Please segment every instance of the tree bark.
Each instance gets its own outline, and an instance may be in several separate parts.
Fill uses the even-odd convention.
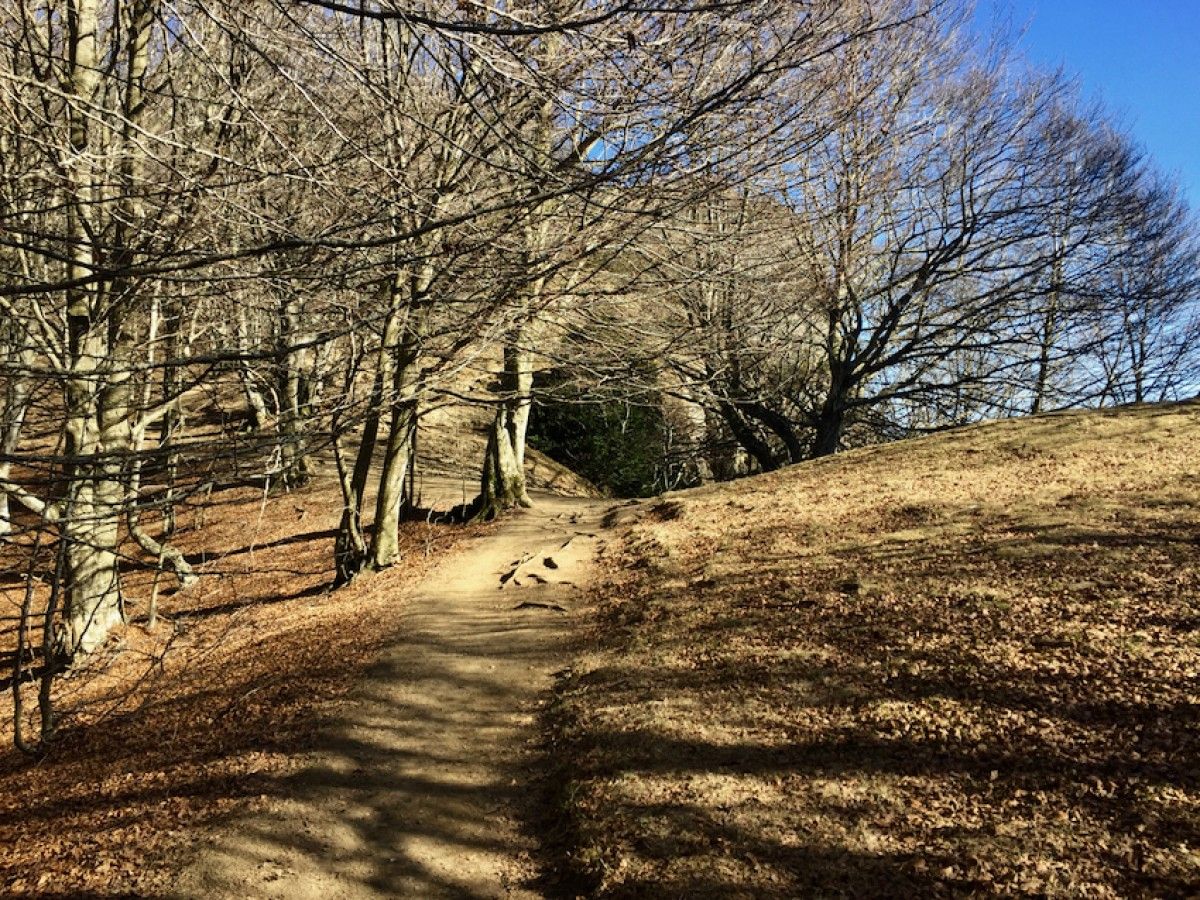
[[[762,440],[751,425],[746,422],[737,406],[727,401],[719,401],[718,411],[735,439],[754,459],[763,473],[779,469],[779,462],[766,441]]]
[[[239,360],[238,366],[240,381],[249,411],[249,429],[256,433],[265,427],[268,416],[267,404],[258,385],[258,379],[248,358],[251,340],[249,332],[249,324],[244,307],[239,307],[237,321]]]
[[[335,585],[349,584],[363,569],[367,560],[368,544],[362,517],[364,498],[380,424],[379,408],[383,398],[383,374],[378,368],[375,374],[361,436],[355,455],[353,468],[347,467],[339,444],[335,446],[343,504],[343,509],[335,540]]]
[[[308,404],[307,377],[305,359],[311,351],[296,345],[302,343],[301,316],[298,299],[286,296],[279,304],[279,328],[278,381],[279,405],[278,428],[281,476],[282,483],[289,489],[301,486],[308,481],[311,475],[303,436],[305,413]]]
[[[170,403],[160,423],[158,448],[164,464],[165,486],[161,507],[163,534],[168,537],[175,533],[177,525],[175,505],[175,489],[178,478],[179,454],[176,448],[181,440],[185,422],[182,400],[182,365],[184,342],[182,338],[182,315],[176,301],[168,300],[165,304],[164,324],[165,328],[166,360],[162,373],[161,385],[164,402]]]
[[[19,373],[10,376],[5,390],[3,429],[0,439],[0,481],[7,481],[11,470],[10,457],[15,453],[27,410],[31,379],[21,371],[27,369],[32,364],[32,354],[26,351],[16,354],[15,363]],[[8,491],[0,487],[0,539],[6,539],[12,532]]]
[[[395,562],[399,554],[398,535],[400,512],[407,496],[406,479],[413,460],[413,444],[417,419],[417,399],[412,392],[417,379],[419,358],[416,333],[409,330],[394,366],[389,429],[376,504],[375,517],[369,556],[372,568],[383,568]]]
[[[489,435],[482,474],[480,494],[474,505],[473,518],[489,520],[512,508],[533,506],[528,494],[524,468],[526,437],[532,401],[533,363],[532,353],[523,345],[523,329],[516,329],[504,347],[504,364],[500,387],[502,395]]]
[[[65,387],[68,497],[60,540],[66,543],[64,575],[64,630],[62,652],[68,656],[90,652],[105,640],[110,630],[122,620],[117,547],[118,509],[113,509],[113,460],[105,458],[105,443],[116,438],[115,407],[121,405],[120,386],[106,385],[101,363],[112,360],[108,323],[96,320],[102,298],[100,285],[72,288],[67,294],[68,374]],[[70,147],[77,158],[86,158],[91,149],[89,131],[90,109],[98,93],[100,78],[97,43],[100,24],[95,0],[73,0],[68,5],[68,36],[71,60]],[[86,217],[101,174],[81,165],[71,184],[71,197],[67,205],[67,228],[71,244],[68,275],[72,280],[90,276],[96,268],[93,233]]]
[[[845,409],[835,400],[831,398],[823,407],[817,419],[814,436],[810,452],[810,458],[818,458],[834,454],[839,450],[845,422]]]
[[[506,410],[502,407],[497,410],[490,432],[481,481],[481,493],[475,504],[474,518],[481,521],[488,521],[515,507],[532,505],[525,495],[524,476],[518,466],[507,422]]]

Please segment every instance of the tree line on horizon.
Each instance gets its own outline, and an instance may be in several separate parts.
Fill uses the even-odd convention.
[[[432,408],[466,402],[490,411],[478,497],[463,514],[486,519],[528,502],[524,458],[534,402],[652,409],[657,417],[662,488],[742,474],[987,417],[1174,398],[1196,390],[1200,231],[1178,188],[1110,117],[1065,77],[1027,66],[1006,37],[974,36],[969,5],[955,0],[261,0],[2,0],[0,27],[0,521],[8,561],[29,575],[15,618],[14,689],[39,657],[47,677],[102,644],[122,620],[121,563],[134,559],[192,584],[197,576],[172,542],[180,504],[199,504],[235,465],[270,490],[303,486],[317,458],[333,458],[343,501],[331,564],[337,584],[393,563],[411,490],[418,426]]]

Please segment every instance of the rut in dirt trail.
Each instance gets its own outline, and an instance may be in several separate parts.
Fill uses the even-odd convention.
[[[540,496],[535,509],[520,512],[440,565],[408,600],[407,628],[319,739],[304,768],[265,807],[205,837],[203,850],[177,883],[176,896],[239,898],[350,898],[389,897],[522,898],[539,896],[530,887],[538,845],[521,825],[532,794],[523,771],[536,736],[535,715],[566,660],[566,640],[599,543],[605,502]]]

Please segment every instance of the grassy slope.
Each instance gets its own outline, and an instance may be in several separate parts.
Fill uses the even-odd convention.
[[[563,763],[558,797],[570,837],[569,862],[605,896],[924,896],[977,894],[1088,896],[1187,895],[1200,888],[1200,408],[1194,404],[1007,421],[844,455],[749,480],[674,495],[637,513],[624,539],[609,550],[610,581],[597,598],[596,649],[579,658],[552,713],[552,750]]]

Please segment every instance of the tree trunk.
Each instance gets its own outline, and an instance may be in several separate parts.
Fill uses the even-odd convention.
[[[112,360],[109,327],[94,318],[102,305],[100,284],[69,289],[67,298],[68,368],[65,390],[68,494],[60,540],[66,543],[64,582],[64,632],[61,650],[67,657],[89,652],[99,646],[122,617],[117,547],[121,484],[113,484],[114,469],[121,462],[105,455],[106,446],[117,438],[116,408],[123,405],[120,384],[107,385],[101,365]],[[101,71],[96,44],[100,26],[95,0],[74,0],[68,18],[71,59],[70,145],[77,158],[86,159],[92,149],[89,136],[90,108],[97,97]],[[101,174],[81,165],[71,185],[71,199],[66,208],[71,247],[68,274],[71,279],[89,277],[97,267],[92,235],[99,233],[86,219]]]
[[[531,505],[525,494],[525,483],[523,474],[518,466],[508,427],[506,410],[502,407],[497,410],[489,436],[481,482],[481,493],[474,506],[474,518],[486,522],[512,508]]]
[[[142,550],[154,558],[159,572],[166,566],[174,571],[182,588],[187,588],[198,580],[191,566],[181,552],[170,544],[166,534],[161,542],[155,539],[140,525],[140,494],[143,459],[142,454],[151,403],[159,314],[161,303],[156,297],[151,305],[146,347],[146,374],[142,387],[139,410],[142,416],[132,428],[129,451],[130,467],[128,478],[127,523],[130,535]],[[158,578],[156,571],[150,611],[151,628],[155,619]],[[177,405],[169,393],[163,397],[164,419]],[[169,358],[167,368],[172,369]]]
[[[386,567],[394,563],[399,556],[398,535],[400,512],[406,498],[407,475],[412,461],[412,451],[416,420],[416,400],[410,399],[400,403],[392,411],[379,490],[377,495],[375,517],[369,554],[371,567],[376,569]]]
[[[489,520],[512,508],[533,506],[528,496],[524,467],[526,437],[532,401],[533,362],[532,353],[523,346],[523,333],[519,328],[504,348],[504,368],[500,385],[502,396],[490,431],[481,480],[481,492],[474,505],[473,518]]]
[[[166,360],[163,367],[161,384],[164,401],[170,404],[161,421],[158,446],[164,464],[165,488],[161,504],[161,513],[164,536],[169,537],[175,533],[177,525],[175,506],[175,489],[178,478],[179,454],[176,447],[180,441],[185,424],[182,400],[182,351],[184,344],[182,337],[182,315],[175,301],[167,301],[164,318],[166,351]]]
[[[796,432],[792,422],[788,420],[786,416],[762,403],[756,402],[742,405],[747,414],[757,420],[778,437],[783,444],[788,456],[788,463],[798,463],[805,459],[804,446]]]
[[[530,505],[526,492],[524,472],[527,433],[532,403],[533,365],[532,352],[520,345],[524,335],[518,333],[505,349],[505,390],[508,395],[504,403],[507,419],[505,423],[512,446],[515,463],[519,478],[519,501],[524,505]]]
[[[368,544],[362,517],[364,498],[380,424],[379,408],[382,402],[382,372],[377,369],[374,380],[362,433],[355,456],[354,466],[350,470],[346,465],[339,443],[334,444],[343,503],[343,509],[335,540],[335,585],[346,585],[362,571],[367,561]]]
[[[434,277],[433,267],[425,263],[410,274],[406,285],[399,273],[393,281],[390,304],[393,314],[385,334],[386,375],[390,378],[389,430],[376,505],[372,542],[369,553],[371,566],[377,569],[392,565],[399,555],[398,534],[400,513],[406,498],[406,479],[413,460],[418,408],[417,391],[427,311],[424,299]]]
[[[1057,338],[1059,289],[1061,262],[1055,260],[1053,277],[1054,283],[1051,288],[1048,307],[1044,310],[1039,337],[1039,353],[1034,393],[1030,408],[1030,414],[1036,415],[1042,411],[1045,403],[1051,372],[1053,346]]]
[[[249,411],[249,429],[256,433],[265,427],[268,416],[267,404],[258,385],[259,380],[251,365],[248,356],[251,340],[249,330],[249,324],[244,308],[239,305],[237,321],[238,351],[239,362],[238,366],[240,381]]]
[[[845,423],[845,409],[831,397],[824,406],[817,420],[814,436],[810,452],[810,458],[818,458],[836,453],[840,447],[842,434]]]
[[[299,487],[309,480],[311,474],[307,459],[303,436],[303,426],[308,402],[306,384],[306,360],[311,350],[296,345],[302,343],[301,316],[298,302],[293,296],[280,301],[278,371],[279,415],[277,424],[279,440],[281,479],[286,488]]]
[[[389,430],[376,504],[375,517],[369,554],[371,567],[382,568],[393,564],[398,556],[398,532],[400,512],[406,497],[406,479],[413,460],[413,449],[417,417],[417,400],[412,394],[418,371],[418,354],[415,334],[408,334],[401,352],[401,359],[396,361],[393,376],[393,401],[390,413]]]
[[[118,375],[109,375],[113,382],[98,389],[103,375],[96,371],[96,360],[111,359],[108,341],[101,336],[102,329],[91,325],[88,316],[71,315],[73,371],[67,385],[68,453],[68,496],[61,538],[66,544],[64,603],[65,632],[62,650],[66,656],[89,653],[105,641],[110,630],[122,621],[118,550],[119,515],[125,495],[120,471],[124,457],[120,447],[120,432],[128,429],[128,420],[118,421],[122,411],[128,416],[127,385],[121,385]]]
[[[760,438],[753,427],[745,421],[739,408],[727,401],[719,401],[718,410],[737,443],[747,451],[758,464],[760,471],[765,472],[773,471],[779,468],[779,462],[768,444]]]
[[[3,431],[0,437],[0,480],[7,480],[11,467],[10,459],[16,450],[27,409],[30,387],[30,378],[22,372],[32,364],[32,354],[24,351],[16,355],[16,367],[20,373],[9,376],[7,386],[4,407]],[[0,487],[0,539],[6,539],[12,532],[8,492]]]

